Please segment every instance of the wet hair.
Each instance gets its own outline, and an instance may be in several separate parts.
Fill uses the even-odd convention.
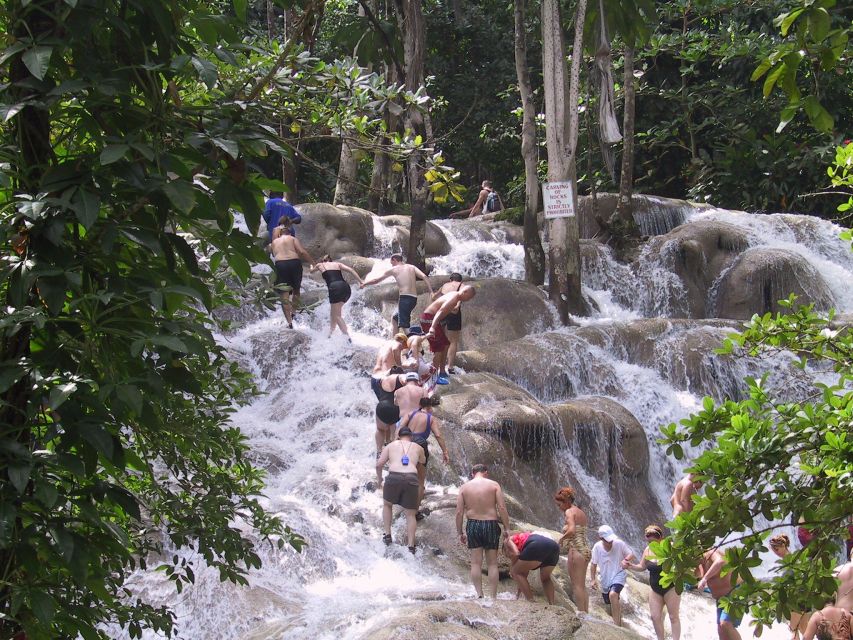
[[[423,408],[430,407],[439,406],[441,402],[440,397],[435,395],[433,396],[428,396],[420,398],[419,406]]]
[[[769,539],[769,545],[772,547],[784,547],[788,548],[790,545],[790,539],[787,535],[783,534],[779,534],[774,536]]]
[[[487,473],[489,469],[487,465],[481,463],[473,466],[471,470],[471,477],[473,477],[478,473]]]
[[[407,346],[408,342],[408,337],[405,333],[399,332],[394,336],[394,340],[398,342],[404,346]]]
[[[398,375],[404,373],[405,370],[400,366],[396,365],[393,365],[389,371],[389,375],[393,375],[397,374]]]
[[[644,532],[644,536],[649,536],[651,535],[656,537],[659,539],[663,539],[664,535],[663,529],[659,525],[655,524],[650,524],[645,528]]]
[[[554,499],[560,502],[574,504],[575,500],[575,492],[573,488],[567,486],[559,489],[554,495]]]
[[[404,260],[402,254],[397,253],[390,255],[390,260],[394,261],[395,260],[401,262],[405,261]]]
[[[464,281],[463,280],[463,276],[461,274],[454,272],[455,273],[451,273],[449,277],[449,281],[460,282]]]
[[[331,261],[331,257],[330,254],[327,253],[323,255],[318,262],[329,262]]]
[[[285,229],[289,229],[291,228],[293,224],[291,219],[287,216],[282,216],[279,220],[278,226],[284,227]]]

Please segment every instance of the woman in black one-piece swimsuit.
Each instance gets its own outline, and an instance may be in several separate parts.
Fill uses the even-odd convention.
[[[679,615],[680,601],[680,596],[672,586],[663,587],[660,583],[662,568],[652,559],[654,555],[648,544],[639,563],[622,562],[625,568],[640,571],[649,569],[651,591],[649,595],[649,607],[653,624],[658,640],[664,640],[664,632],[663,609],[665,605],[671,622],[672,640],[680,640],[680,619]],[[663,529],[657,525],[648,525],[645,530],[645,537],[649,543],[662,541],[663,537]]]
[[[342,270],[354,275],[360,285],[362,280],[356,271],[346,265],[338,262],[330,261],[330,257],[327,253],[316,265],[316,268],[321,274],[326,283],[329,294],[330,310],[330,323],[329,338],[337,326],[349,338],[348,328],[342,317],[342,308],[344,303],[349,300],[351,293],[350,285],[343,279]]]

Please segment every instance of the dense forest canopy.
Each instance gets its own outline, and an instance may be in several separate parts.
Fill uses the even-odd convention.
[[[472,203],[480,180],[492,179],[510,206],[526,204],[514,29],[523,27],[537,136],[533,161],[540,180],[547,175],[541,3],[517,3],[519,22],[509,2],[450,0],[9,0],[0,7],[0,237],[2,241],[0,354],[0,636],[102,638],[104,621],[116,621],[137,637],[144,627],[171,633],[174,614],[133,600],[123,580],[153,557],[178,588],[194,579],[191,562],[157,556],[165,547],[191,548],[226,579],[239,582],[259,560],[256,544],[302,545],[301,537],[261,507],[262,473],[246,457],[246,441],[228,417],[255,392],[251,379],[226,357],[215,337],[214,307],[235,303],[228,282],[249,280],[252,263],[267,259],[255,242],[265,192],[284,190],[292,201],[329,201],[412,215],[410,261],[421,262],[425,220]],[[633,190],[755,211],[803,211],[833,216],[839,197],[819,194],[829,182],[826,172],[853,123],[850,5],[817,2],[694,0],[662,3],[600,0],[575,19],[576,4],[549,2],[550,16],[562,16],[562,33],[579,35],[572,87],[580,96],[573,162],[581,194],[619,188],[623,143],[602,141],[602,113],[622,114],[625,66],[636,90],[633,130]],[[238,212],[248,224],[249,235],[234,225]]]

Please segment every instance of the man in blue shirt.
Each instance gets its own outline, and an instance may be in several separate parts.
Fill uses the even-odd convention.
[[[279,225],[279,221],[282,216],[287,216],[291,220],[293,224],[299,224],[302,218],[295,208],[283,198],[282,192],[271,192],[263,213],[263,217],[267,225],[268,242],[272,242],[272,230]],[[292,230],[290,234],[295,235]]]

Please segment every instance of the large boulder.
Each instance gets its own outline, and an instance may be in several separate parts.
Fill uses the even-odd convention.
[[[465,281],[478,292],[473,299],[463,304],[463,326],[460,338],[460,349],[479,348],[511,341],[526,335],[547,330],[555,326],[554,318],[544,294],[539,288],[522,281],[489,278]],[[393,283],[367,287],[360,298],[352,304],[351,313],[359,314],[358,305],[372,309],[389,319],[397,311],[398,289]],[[411,318],[415,322],[429,302],[429,296],[424,283],[418,282],[418,303]],[[446,276],[429,278],[435,291],[447,280]]]
[[[317,259],[327,253],[336,259],[346,255],[371,255],[374,249],[373,214],[368,211],[354,207],[344,207],[323,203],[308,203],[297,206],[303,221],[295,227],[297,236],[310,255]]]
[[[748,239],[745,231],[733,225],[717,221],[701,220],[680,226],[670,232],[652,239],[643,252],[637,264],[639,275],[650,290],[646,312],[650,315],[665,315],[672,317],[704,318],[711,316],[708,306],[708,292],[720,274],[732,264],[739,254],[748,247]]]
[[[375,218],[379,223],[385,227],[393,230],[394,236],[391,242],[390,252],[398,252],[406,255],[408,252],[411,220],[410,216],[392,215]],[[449,241],[441,228],[432,222],[427,222],[425,234],[425,250],[427,256],[447,255],[451,249]]]
[[[799,304],[815,304],[817,310],[824,311],[833,306],[833,296],[827,284],[815,268],[800,255],[788,250],[762,247],[747,249],[740,255],[728,271],[724,273],[712,292],[712,309],[718,317],[748,319],[754,314],[775,313],[781,310],[778,301],[786,298],[792,293],[797,295]]]

